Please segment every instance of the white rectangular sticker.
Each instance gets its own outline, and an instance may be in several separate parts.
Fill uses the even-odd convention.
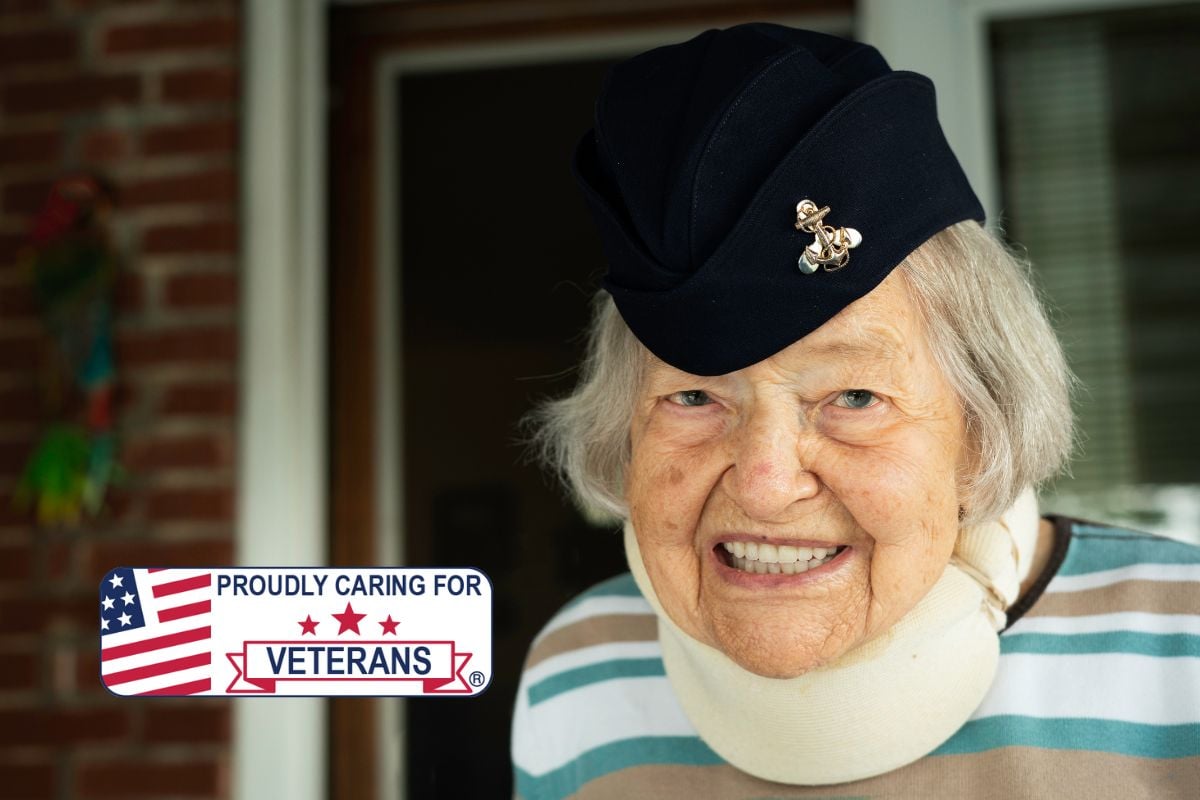
[[[475,568],[256,568],[156,569],[120,567],[107,572],[100,584],[100,658],[102,683],[114,694],[132,696],[220,695],[225,696],[467,696],[481,693],[491,681],[492,641],[492,586],[486,575]]]

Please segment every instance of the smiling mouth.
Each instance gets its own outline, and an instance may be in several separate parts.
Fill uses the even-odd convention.
[[[817,568],[831,561],[847,547],[843,546],[815,548],[741,542],[726,542],[718,545],[715,549],[726,565],[743,572],[759,574],[798,574]]]

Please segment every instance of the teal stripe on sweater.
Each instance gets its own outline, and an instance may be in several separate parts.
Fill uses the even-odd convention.
[[[1000,639],[1002,654],[1026,653],[1056,655],[1101,654],[1108,653],[1125,653],[1158,657],[1200,657],[1200,636],[1189,634],[1158,634],[1123,630],[1106,632],[1071,634],[1018,633],[1002,635]]]
[[[614,659],[567,670],[547,677],[528,687],[528,694],[530,706],[536,705],[560,694],[592,684],[616,679],[666,676],[661,658],[642,658],[640,659]]]
[[[1058,575],[1077,575],[1110,570],[1140,564],[1200,564],[1200,547],[1165,538],[1113,528],[1077,525],[1074,530],[1074,535],[1087,539],[1086,546],[1071,546],[1064,562],[1059,571]]]
[[[592,749],[562,767],[540,776],[534,776],[516,767],[515,772],[518,793],[526,800],[559,800],[577,792],[586,782],[620,770],[645,764],[662,765],[708,766],[724,764],[723,760],[697,737],[636,737],[615,742]]]
[[[1026,746],[1052,750],[1080,750],[1097,751],[1146,758],[1182,758],[1200,755],[1200,724],[1156,725],[1089,718],[1039,718],[1016,715],[998,715],[969,722],[931,755],[962,755],[1011,746]]]

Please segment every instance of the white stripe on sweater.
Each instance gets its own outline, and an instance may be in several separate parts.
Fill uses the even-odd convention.
[[[1120,612],[1085,616],[1042,616],[1022,617],[1006,634],[1023,634],[1030,633],[1067,635],[1119,631],[1132,631],[1155,634],[1183,633],[1200,635],[1200,616],[1193,614],[1158,614],[1143,612]]]
[[[525,679],[528,685],[532,685],[547,677],[573,669],[616,659],[628,659],[661,658],[661,646],[657,640],[634,642],[608,642],[568,651],[550,657],[528,669],[525,673]]]
[[[1136,580],[1167,582],[1200,582],[1200,564],[1163,564],[1141,563],[1114,569],[1069,576],[1060,575],[1053,578],[1047,589],[1048,594],[1080,591],[1112,585],[1122,582]]]
[[[567,764],[593,748],[632,737],[661,736],[697,736],[696,732],[678,704],[666,678],[662,676],[608,680],[557,695],[530,709],[524,681],[519,691],[513,727],[513,757],[517,766],[537,777]]]
[[[1002,655],[995,683],[972,718],[1000,715],[1023,715],[1044,718],[1057,717],[1096,718],[1158,725],[1200,723],[1200,658],[1163,658],[1123,653],[1072,655],[1051,655],[1015,653]]]

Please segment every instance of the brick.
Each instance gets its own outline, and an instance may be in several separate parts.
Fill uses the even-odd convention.
[[[174,275],[165,286],[165,301],[171,307],[184,309],[222,307],[232,307],[237,304],[238,290],[238,276],[231,272],[210,272]]]
[[[20,261],[24,252],[30,247],[28,234],[9,234],[0,236],[0,269],[15,267]]]
[[[129,519],[137,507],[135,500],[135,495],[123,489],[113,487],[105,496],[102,516],[105,522],[119,522]]]
[[[172,567],[196,567],[223,566],[231,563],[233,556],[233,543],[231,538],[163,542],[162,541],[134,539],[97,542],[92,548],[88,574],[96,577],[97,582],[109,570],[119,566]]]
[[[162,402],[161,410],[162,414],[228,418],[235,416],[237,404],[237,387],[235,383],[228,381],[220,382],[189,382],[172,385],[166,388]]]
[[[173,103],[231,102],[236,100],[239,92],[238,77],[237,71],[231,68],[210,68],[182,70],[165,74],[162,79],[162,97],[164,101]]]
[[[11,320],[22,317],[27,318],[34,317],[39,313],[31,285],[26,284],[19,284],[0,288],[0,319]]]
[[[103,38],[103,48],[105,53],[114,55],[130,53],[214,49],[234,49],[238,43],[238,25],[236,19],[225,17],[182,21],[157,22],[121,25],[108,29]]]
[[[0,761],[0,771],[6,796],[28,800],[49,800],[57,796],[54,764],[48,761],[26,762]],[[0,11],[5,6],[0,5]]]
[[[66,79],[44,80],[12,83],[5,87],[0,95],[4,110],[9,114],[66,113],[97,110],[115,106],[138,104],[142,96],[142,84],[140,76],[128,74],[86,75]]]
[[[231,153],[236,149],[238,137],[236,122],[232,120],[218,121],[156,127],[143,133],[142,150],[148,155]]]
[[[237,198],[237,177],[235,172],[226,168],[143,180],[123,188],[120,195],[122,206],[133,207],[156,205],[186,204],[190,205],[219,204],[233,206]]]
[[[26,17],[36,14],[43,14],[50,11],[53,0],[0,0],[0,15],[8,15]]]
[[[108,695],[108,691],[103,685],[100,678],[100,666],[99,655],[96,648],[90,648],[86,650],[80,650],[75,653],[74,690],[81,694],[87,694]]]
[[[23,334],[0,338],[0,369],[32,376],[38,368],[41,360],[41,354],[44,344],[43,337],[38,334]]]
[[[155,5],[163,6],[168,4],[170,0],[63,0],[73,9],[84,11],[99,10],[114,7],[140,6]]]
[[[13,183],[6,185],[0,198],[5,211],[15,216],[31,216],[38,213],[44,207],[53,183],[50,179],[40,179],[32,181]]]
[[[139,395],[139,391],[135,387],[129,380],[123,378],[118,370],[118,376],[114,386],[113,403],[119,413],[135,404]]]
[[[32,555],[31,548],[26,545],[15,545],[11,546],[0,546],[0,581],[29,581],[32,577]]]
[[[37,653],[31,649],[20,651],[0,651],[0,663],[3,667],[0,671],[0,692],[32,691],[38,689],[39,669]],[[1,774],[4,767],[0,767]]]
[[[127,443],[123,451],[121,460],[126,467],[135,471],[145,471],[176,468],[215,469],[227,467],[233,462],[232,453],[228,442],[222,437],[210,434],[135,440]]]
[[[73,543],[62,541],[56,541],[47,546],[45,558],[46,577],[53,581],[60,581],[70,576],[73,556],[78,549]]]
[[[98,609],[96,596],[90,592],[85,596],[76,595],[72,596],[34,597],[26,594],[0,598],[0,634],[42,634],[52,627],[62,625],[71,626],[94,634],[97,624]]]
[[[0,68],[21,65],[42,65],[76,61],[78,52],[78,36],[71,31],[45,30],[0,35]]]
[[[34,521],[34,513],[32,509],[16,508],[10,491],[0,492],[0,529],[33,529]],[[0,626],[4,621],[0,619]]]
[[[151,366],[181,363],[233,363],[236,357],[237,345],[236,330],[230,326],[218,327],[191,327],[177,330],[129,331],[118,333],[116,344],[118,363],[128,366]]]
[[[58,130],[32,133],[0,135],[0,166],[34,165],[55,162],[60,159],[63,148],[63,137]]]
[[[31,379],[28,385],[11,386],[0,390],[0,418],[8,422],[30,422],[37,421],[41,418],[42,412],[41,398],[37,388]]]
[[[132,728],[128,712],[123,709],[39,709],[10,709],[0,710],[0,746],[59,746],[70,744],[118,741],[127,738]]]
[[[204,223],[175,225],[164,225],[147,230],[143,236],[142,253],[159,255],[172,254],[203,253],[212,254],[217,253],[232,254],[236,252],[238,241],[237,225],[231,221],[217,221]]]
[[[228,705],[214,706],[207,702],[202,706],[161,706],[147,707],[144,719],[143,735],[148,742],[182,742],[195,743],[228,742],[231,736],[230,709]]]
[[[144,280],[141,274],[130,269],[125,269],[118,273],[114,288],[114,303],[117,311],[121,313],[132,313],[140,311],[144,308],[145,302]]]
[[[228,488],[181,488],[177,489],[161,489],[151,494],[147,499],[146,517],[153,522],[232,522],[234,513],[233,492]]]
[[[21,473],[33,452],[35,445],[35,440],[32,434],[24,434],[17,436],[4,438],[0,443],[0,475],[15,477]]]
[[[116,161],[129,156],[134,149],[132,138],[130,134],[124,131],[116,130],[97,130],[86,133],[82,138],[79,145],[81,158],[88,163],[106,163]]]
[[[110,798],[137,798],[167,795],[174,797],[211,797],[219,794],[221,767],[217,761],[194,760],[179,762],[148,762],[144,759],[123,759],[96,763],[84,763],[77,768],[76,796],[85,800],[98,800]]]

